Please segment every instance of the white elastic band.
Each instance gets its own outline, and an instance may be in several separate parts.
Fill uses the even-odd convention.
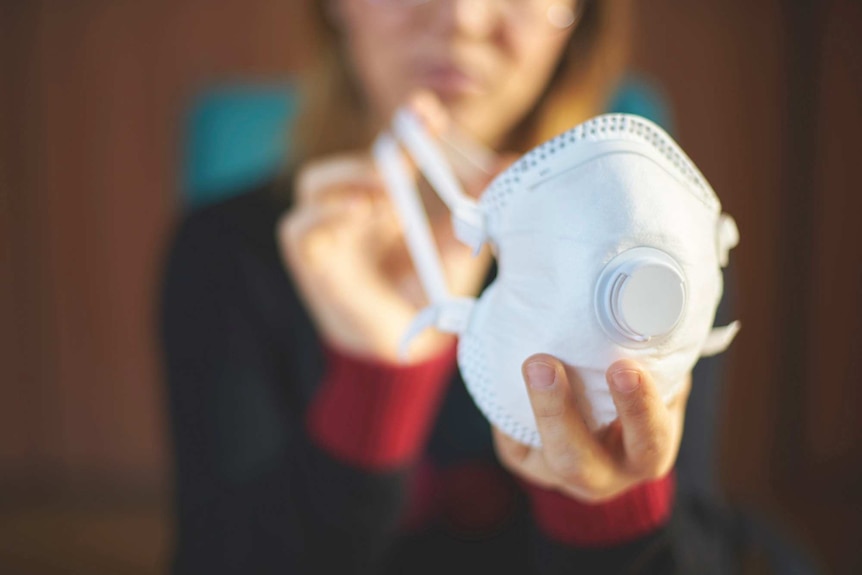
[[[444,272],[425,211],[422,205],[413,179],[407,168],[403,157],[393,137],[388,134],[381,134],[375,141],[372,150],[375,161],[385,183],[385,187],[391,198],[401,221],[407,246],[414,263],[419,278],[429,300],[433,304],[447,300],[449,293]]]
[[[741,323],[737,320],[725,326],[713,328],[708,335],[701,352],[701,357],[709,357],[724,352],[729,346],[741,328]]]
[[[457,167],[467,165],[471,170],[481,172],[483,176],[488,177],[492,176],[498,163],[498,157],[496,152],[469,136],[453,122],[439,137],[440,141],[446,146],[444,153],[449,161],[453,165],[454,173],[463,175],[464,170],[459,170]]]
[[[721,266],[726,267],[729,262],[729,252],[739,244],[739,232],[734,219],[728,214],[722,213],[719,217],[717,228],[718,258]],[[713,328],[708,335],[701,352],[701,357],[709,357],[724,352],[730,345],[741,328],[741,322],[735,321],[725,326]]]
[[[392,125],[394,134],[409,151],[411,156],[448,207],[452,210],[465,200],[470,201],[462,189],[454,173],[446,161],[442,153],[422,126],[420,121],[409,111],[402,109],[396,112],[393,118]]]
[[[423,331],[432,326],[444,332],[459,334],[465,331],[476,299],[463,297],[452,297],[449,293],[443,268],[430,226],[415,183],[396,141],[391,134],[383,133],[375,140],[372,151],[378,169],[401,222],[407,246],[421,283],[431,304],[418,314],[402,338],[399,347],[400,358],[406,359],[411,341]],[[484,241],[484,219],[477,203],[465,194],[445,158],[417,119],[407,111],[399,110],[393,121],[393,130],[430,183],[452,213],[454,234],[477,251]],[[470,156],[480,169],[489,171],[492,159],[477,148],[466,151],[462,148],[454,150],[465,157]],[[465,143],[456,137],[456,143]]]
[[[407,149],[421,171],[452,213],[456,238],[468,244],[477,253],[485,239],[483,214],[477,203],[464,192],[457,178],[442,153],[414,115],[402,109],[395,113],[392,124],[393,132]]]
[[[726,267],[729,261],[729,254],[730,250],[737,246],[739,242],[739,232],[734,219],[728,214],[722,213],[719,217],[717,234],[719,247],[719,262],[722,267]]]
[[[416,316],[400,341],[398,353],[402,360],[407,359],[411,341],[426,329],[433,326],[439,330],[447,333],[462,334],[466,328],[476,300],[472,298],[462,297],[452,297],[452,298],[432,305],[425,308]]]

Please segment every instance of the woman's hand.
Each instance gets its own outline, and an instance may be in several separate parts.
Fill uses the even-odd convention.
[[[328,341],[347,352],[397,362],[398,343],[419,310],[427,303],[406,248],[398,220],[369,152],[359,152],[312,161],[300,169],[294,183],[295,205],[279,224],[279,241],[282,255],[321,334]],[[451,228],[450,214],[432,194],[426,194],[431,222],[450,289],[457,295],[473,294],[480,288],[489,263],[489,253],[474,259],[469,248],[456,240]],[[452,336],[428,330],[411,345],[411,359],[416,361],[432,356],[453,343]],[[421,118],[429,106],[420,104],[413,109]],[[439,119],[422,117],[426,124],[439,124]]]
[[[681,439],[686,403],[691,384],[690,375],[678,396],[668,405],[664,404],[651,377],[633,360],[622,360],[611,365],[607,372],[607,379],[619,418],[598,433],[590,433],[578,409],[578,405],[586,400],[575,393],[562,362],[547,354],[538,354],[526,359],[522,369],[542,443],[542,448],[532,448],[515,441],[497,429],[493,428],[496,451],[503,465],[512,472],[541,487],[555,489],[585,502],[598,502],[612,498],[641,482],[657,479],[667,474],[674,464]]]

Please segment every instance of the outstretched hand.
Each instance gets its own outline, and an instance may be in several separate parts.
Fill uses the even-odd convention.
[[[398,345],[417,314],[428,302],[406,247],[400,222],[368,149],[309,160],[298,169],[294,182],[295,202],[278,225],[278,242],[284,263],[293,278],[319,332],[325,340],[341,350],[394,363],[399,362]],[[450,214],[438,199],[437,214],[428,214],[449,287],[455,295],[474,294],[479,290],[490,263],[490,249],[474,258],[471,248],[457,240],[452,230]],[[437,136],[445,129],[449,120],[446,110],[429,95],[418,94],[411,99],[410,107],[432,135]],[[453,345],[453,336],[428,330],[411,347],[411,360],[418,361],[436,356]],[[488,183],[477,179],[473,184],[479,186]]]
[[[585,502],[598,502],[615,497],[639,483],[660,478],[670,471],[676,458],[682,434],[686,403],[691,385],[690,375],[677,396],[667,406],[663,401],[651,376],[633,360],[620,360],[609,367],[606,376],[619,417],[607,427],[595,433],[589,430],[578,408],[586,399],[575,392],[562,363],[551,355],[537,354],[525,360],[522,370],[542,443],[542,448],[533,448],[513,440],[494,427],[493,432],[496,451],[501,463],[513,473],[541,487],[555,489]]]

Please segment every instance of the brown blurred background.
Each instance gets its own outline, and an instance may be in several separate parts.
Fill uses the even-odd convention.
[[[3,0],[0,4],[0,573],[162,573],[170,546],[169,453],[154,324],[159,265],[168,232],[179,210],[182,129],[190,98],[212,82],[286,78],[308,60],[308,41],[301,25],[306,2],[263,0]],[[739,279],[737,314],[745,326],[733,347],[731,373],[721,411],[722,482],[732,501],[763,513],[809,546],[831,573],[862,573],[862,315],[862,187],[854,173],[862,163],[862,6],[855,0],[653,0],[638,4],[632,69],[658,81],[672,106],[678,139],[714,186],[741,228],[742,244],[733,254]]]

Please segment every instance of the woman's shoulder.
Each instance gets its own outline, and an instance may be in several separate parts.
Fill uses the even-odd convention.
[[[161,274],[160,307],[165,335],[184,333],[182,328],[197,325],[209,325],[214,321],[240,321],[255,327],[262,336],[286,339],[284,332],[297,329],[297,320],[305,315],[292,280],[282,261],[276,235],[277,223],[291,202],[276,182],[271,182],[230,198],[184,213],[177,222],[166,252]]]
[[[190,244],[223,249],[228,248],[242,252],[256,252],[261,255],[268,254],[277,249],[275,238],[277,222],[290,205],[290,192],[282,182],[275,180],[237,193],[228,198],[200,207],[185,208],[174,227],[172,246],[174,250],[184,244]]]
[[[293,292],[292,283],[282,263],[276,235],[278,222],[290,203],[288,192],[277,182],[270,182],[218,202],[185,211],[177,220],[164,254],[161,286],[163,303],[180,302],[182,308],[190,304],[203,305],[201,298],[217,301],[229,300],[238,306],[240,301],[249,301],[258,306],[261,300],[294,301],[285,296]]]

